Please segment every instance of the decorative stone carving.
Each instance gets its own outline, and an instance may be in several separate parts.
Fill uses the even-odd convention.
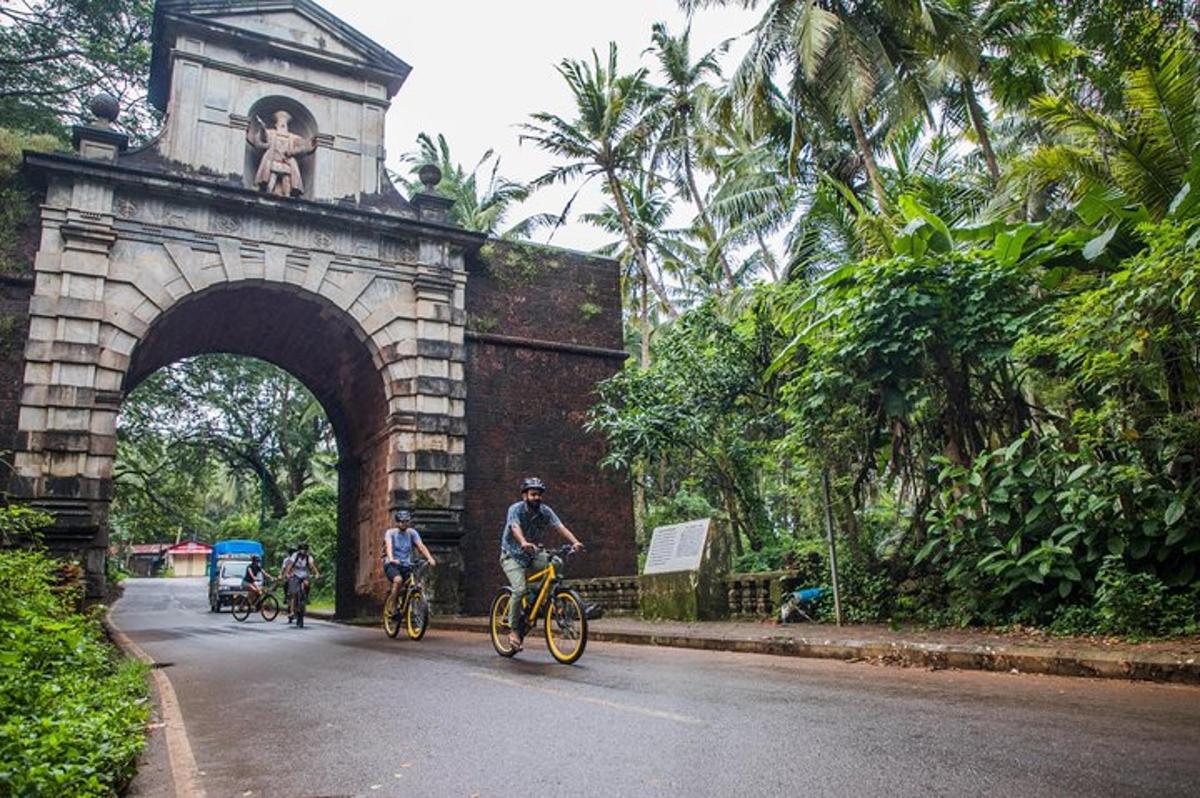
[[[138,212],[138,205],[131,199],[124,197],[119,200],[116,207],[117,213],[120,217],[130,219],[135,218]]]
[[[313,246],[319,249],[328,250],[332,248],[333,240],[330,235],[323,231],[316,231],[312,237]]]
[[[191,220],[188,210],[180,207],[165,205],[163,209],[162,220],[162,224],[168,227],[185,228],[191,228]]]
[[[224,234],[231,235],[236,233],[240,230],[241,224],[241,220],[235,216],[224,213],[219,213],[214,216],[212,224],[213,228],[219,232]]]
[[[289,112],[280,109],[273,114],[274,128],[268,128],[261,118],[256,116],[257,128],[252,122],[247,130],[247,140],[254,148],[262,153],[254,181],[261,191],[283,197],[301,196],[305,192],[298,159],[312,155],[318,147],[315,137],[308,139],[290,132],[288,126],[292,118]]]

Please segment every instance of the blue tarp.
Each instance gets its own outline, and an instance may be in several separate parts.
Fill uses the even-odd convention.
[[[210,581],[217,579],[218,569],[217,564],[220,559],[226,559],[232,557],[239,559],[248,559],[251,555],[256,554],[262,557],[264,549],[259,541],[235,539],[216,542],[213,546],[210,556],[210,565],[209,569]]]

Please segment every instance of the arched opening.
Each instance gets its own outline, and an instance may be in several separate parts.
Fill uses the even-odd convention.
[[[249,130],[253,136],[263,129],[270,129],[274,127],[277,112],[286,113],[288,131],[306,142],[314,140],[319,130],[315,119],[305,106],[291,98],[273,95],[262,98],[253,104],[247,113]],[[257,189],[256,173],[259,169],[262,153],[248,142],[245,148],[244,174],[247,187]],[[318,152],[297,159],[306,197],[312,195]]]
[[[154,371],[198,354],[219,353],[248,356],[271,363],[296,378],[316,398],[331,424],[337,448],[337,510],[338,546],[336,612],[347,616],[359,609],[372,586],[364,582],[370,573],[372,552],[370,548],[371,532],[387,522],[387,397],[370,343],[351,317],[319,296],[249,281],[213,287],[182,300],[157,319],[133,352],[123,388],[126,396]]]
[[[174,363],[153,373],[124,398],[117,422],[117,447],[113,470],[113,497],[108,516],[111,548],[121,553],[139,576],[204,577],[209,569],[210,546],[219,540],[252,539],[262,544],[267,573],[277,578],[284,560],[302,540],[308,544],[324,575],[313,586],[311,600],[332,610],[337,562],[337,450],[331,426],[317,399],[289,373],[260,359],[228,354],[203,354]],[[213,589],[209,596],[210,610],[220,610],[238,583],[225,584],[225,598]]]

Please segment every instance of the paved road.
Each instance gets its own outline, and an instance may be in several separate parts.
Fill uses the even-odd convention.
[[[515,661],[498,658],[483,635],[431,629],[424,641],[389,640],[378,630],[312,622],[303,630],[258,619],[242,624],[207,611],[203,581],[131,579],[114,612],[115,622],[157,660],[172,663],[166,671],[178,695],[203,786],[210,796],[508,796],[522,794],[569,796],[861,796],[866,795],[1159,796],[1200,794],[1200,688],[1002,674],[907,670],[868,665],[593,643],[575,667],[555,664],[538,639]]]

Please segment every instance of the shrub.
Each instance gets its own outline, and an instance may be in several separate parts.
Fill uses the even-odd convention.
[[[119,661],[103,638],[97,619],[72,611],[77,596],[54,588],[60,564],[41,551],[11,550],[0,553],[0,795],[35,795],[110,796],[130,780],[136,758],[144,742],[143,732],[148,713],[145,669],[141,663]]]
[[[279,521],[273,539],[278,548],[273,550],[269,545],[267,553],[272,563],[281,557],[284,550],[303,540],[309,543],[311,553],[322,573],[322,579],[315,581],[312,586],[312,598],[317,599],[330,599],[335,593],[337,550],[337,514],[338,498],[336,489],[326,485],[317,484],[306,488],[290,504],[287,515]]]

